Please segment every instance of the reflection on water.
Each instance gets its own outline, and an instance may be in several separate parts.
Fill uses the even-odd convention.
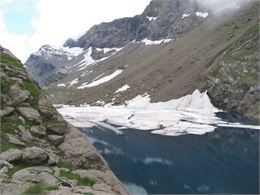
[[[120,180],[126,183],[127,188],[133,193],[138,193],[145,194],[145,191],[150,194],[199,193],[210,194],[208,193],[224,194],[242,194],[259,193],[259,131],[247,129],[222,128],[218,128],[213,132],[202,135],[186,135],[175,137],[165,136],[152,134],[147,131],[143,131],[131,129],[123,130],[121,135],[104,128],[95,127],[83,129],[84,132],[89,135],[92,142],[108,162],[111,167]]]

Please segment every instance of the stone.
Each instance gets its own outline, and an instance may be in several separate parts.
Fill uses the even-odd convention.
[[[56,165],[60,162],[60,158],[59,157],[53,150],[47,148],[45,149],[47,153],[47,154],[49,157],[48,161],[48,165]]]
[[[19,125],[18,128],[20,130],[19,135],[20,135],[22,140],[26,141],[30,141],[34,139],[33,138],[29,130],[24,127],[21,125]]]
[[[1,166],[0,172],[0,176],[4,175],[6,172],[9,172],[7,171],[13,168],[13,165],[10,163],[4,160],[0,160],[0,168]]]
[[[60,144],[58,148],[63,152],[63,159],[64,163],[67,163],[71,165],[73,169],[81,168],[92,169],[90,168],[103,169],[107,169],[107,164],[100,155],[99,155],[94,147],[88,140],[85,136],[82,136],[82,133],[77,129],[69,125],[69,129],[70,129],[68,134],[66,134],[64,141]]]
[[[67,127],[66,123],[53,123],[55,124],[51,124],[47,126],[47,131],[48,131],[55,134],[60,135],[66,134],[65,133],[65,129],[66,131]]]
[[[12,86],[11,87],[11,88],[9,92],[9,95],[13,101],[16,105],[21,103],[28,99],[28,98],[30,94],[30,92],[26,90],[22,90],[18,85],[14,85]]]
[[[38,111],[30,107],[18,107],[17,109],[23,117],[31,121],[38,123],[42,122],[41,121],[40,115]]]
[[[21,150],[17,149],[10,149],[6,151],[0,153],[0,159],[5,160],[9,162],[17,161],[21,160],[21,156],[22,154]]]
[[[57,146],[58,145],[62,143],[64,139],[64,137],[59,135],[49,135],[48,137],[51,142],[55,145]]]
[[[46,179],[46,176],[45,178],[43,174],[40,178],[38,175],[43,172],[45,172],[51,174],[52,172],[53,171],[49,168],[44,166],[33,166],[35,167],[30,167],[22,169],[18,171],[14,174],[12,178],[12,182],[14,182],[20,184],[25,183],[29,183],[40,182],[41,178],[42,180]]]
[[[37,175],[37,179],[39,182],[47,184],[53,186],[57,185],[58,181],[53,175],[47,172],[42,172]]]
[[[34,147],[27,148],[22,151],[22,161],[24,161],[26,163],[34,165],[39,165],[45,162],[47,162],[48,158],[48,156],[45,150],[41,148],[37,147],[34,146]]]
[[[8,142],[15,145],[21,146],[25,146],[26,145],[15,136],[11,134],[5,134],[5,136]]]
[[[46,135],[46,128],[42,125],[38,125],[40,126],[32,126],[30,130],[32,134],[38,137],[42,137]]]
[[[15,110],[13,107],[7,107],[9,106],[3,108],[5,109],[1,110],[0,111],[0,117],[9,115],[10,114]]]

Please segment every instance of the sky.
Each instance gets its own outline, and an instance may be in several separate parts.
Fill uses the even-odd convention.
[[[48,44],[57,47],[61,46],[70,37],[75,39],[81,36],[90,28],[94,25],[103,22],[109,22],[115,19],[125,17],[130,17],[141,13],[149,3],[151,0],[0,0],[0,43],[2,46],[7,48],[24,63],[30,54],[37,51],[41,45]]]

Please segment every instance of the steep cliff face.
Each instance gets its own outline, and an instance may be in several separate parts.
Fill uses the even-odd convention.
[[[0,47],[0,53],[1,97],[1,111],[0,109],[1,121],[0,186],[0,194],[87,194],[127,194],[104,160],[81,132],[64,121],[62,117],[58,114],[39,87],[36,82],[29,77],[20,61],[13,56],[8,50]]]
[[[118,19],[108,23],[103,23],[94,26],[81,37],[78,40],[74,41],[71,39],[67,40],[63,46],[88,48],[91,47],[103,48],[122,47],[126,45],[130,42],[134,40],[138,41],[142,40],[146,38],[152,40],[158,40],[168,38],[174,39],[179,37],[185,32],[186,32],[203,20],[204,19],[200,17],[196,17],[195,12],[198,11],[198,6],[192,3],[188,0],[153,0],[146,8],[142,14],[131,18],[126,18]],[[188,14],[185,18],[184,14]]]

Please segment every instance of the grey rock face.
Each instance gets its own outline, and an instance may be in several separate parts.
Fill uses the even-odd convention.
[[[200,18],[194,16],[197,7],[186,0],[154,0],[148,5],[142,14],[131,18],[126,18],[118,19],[108,23],[103,23],[94,26],[81,37],[77,41],[73,41],[72,39],[67,40],[64,46],[74,47],[78,47],[87,48],[91,46],[101,48],[110,47],[108,48],[117,47],[122,47],[134,40],[140,41],[141,40],[147,38],[152,40],[156,40],[168,38],[172,38],[174,39],[178,37],[183,33],[187,31],[200,22]],[[192,14],[189,18],[182,19],[182,15],[186,13]],[[149,18],[155,18],[151,20]]]
[[[4,109],[2,110],[0,110],[0,116],[3,117],[1,116],[6,116],[12,113],[15,109],[12,107],[4,107]]]
[[[48,131],[55,134],[59,135],[63,135],[65,132],[66,127],[67,129],[67,125],[64,123],[54,123],[56,124],[51,124],[47,126],[47,131]]]
[[[11,134],[5,134],[6,139],[10,142],[9,143],[20,146],[24,146],[26,145],[15,136]]]
[[[40,115],[38,111],[30,107],[18,107],[17,109],[20,113],[22,116],[31,121],[38,122],[38,123],[42,121],[41,120]]]
[[[40,125],[38,126],[32,126],[30,130],[32,134],[33,134],[38,137],[42,137],[46,135],[46,128],[44,126]]]
[[[21,150],[15,149],[10,149],[6,151],[1,153],[0,155],[0,159],[8,161],[8,162],[19,161],[21,158],[22,153]]]
[[[32,148],[27,148],[23,150],[22,155],[22,160],[27,163],[29,164],[36,165],[42,164],[43,162],[48,160],[48,156],[46,152],[46,151],[41,148],[37,147],[30,147]]]
[[[48,137],[51,142],[55,145],[57,146],[58,145],[62,143],[64,139],[64,137],[59,135],[49,135]]]
[[[30,92],[26,90],[22,90],[18,85],[13,85],[10,90],[9,95],[13,101],[15,105],[16,104],[19,104],[23,102],[27,99],[28,99],[28,98],[30,94]]]

